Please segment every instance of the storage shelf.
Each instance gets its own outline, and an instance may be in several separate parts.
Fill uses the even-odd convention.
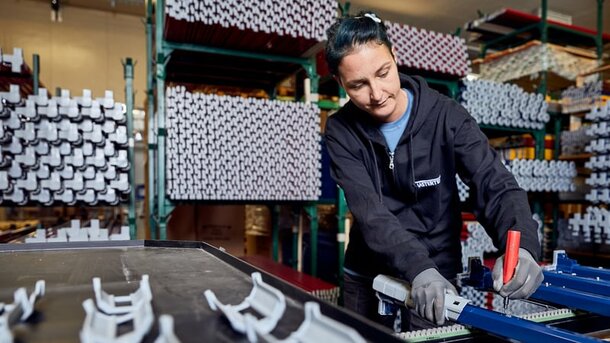
[[[581,153],[583,154],[566,155],[562,155],[557,159],[562,160],[572,161],[583,160],[587,160],[591,157],[594,156],[590,153]]]
[[[286,63],[235,56],[230,56],[207,53],[176,50],[172,54],[166,68],[168,82],[182,82],[222,86],[232,86],[250,89],[266,89],[274,88],[280,82],[302,69],[301,65],[293,63]]]
[[[470,32],[474,32],[481,35],[472,42],[477,43],[488,44],[490,48],[499,49],[499,50],[538,38],[540,36],[539,27],[541,23],[541,17],[528,13],[508,8],[504,8],[479,19],[470,22],[465,25],[465,29]],[[597,32],[580,26],[570,25],[549,19],[547,19],[548,27],[548,41],[559,44],[587,48],[595,48],[595,39]],[[503,40],[494,45],[494,41],[511,33],[518,33],[511,37]],[[602,37],[603,44],[610,42],[610,34],[604,33]],[[514,32],[519,29],[521,32]]]
[[[223,27],[219,25],[209,25],[199,22],[187,22],[182,20],[178,20],[166,15],[163,36],[166,41],[185,43],[189,43],[228,49],[236,49],[261,53],[300,57],[305,56],[310,57],[323,48],[323,44],[313,39],[297,38],[286,36],[281,36],[275,33],[256,32],[246,29],[242,30],[233,27],[229,28]]]

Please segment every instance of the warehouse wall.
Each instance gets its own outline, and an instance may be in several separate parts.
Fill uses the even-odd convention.
[[[105,90],[113,90],[117,101],[124,102],[124,90],[123,71],[121,60],[128,56],[137,61],[135,68],[135,108],[144,108],[146,84],[146,46],[145,27],[141,17],[63,6],[63,23],[55,23],[51,21],[49,3],[23,0],[0,0],[0,46],[4,52],[12,53],[13,46],[23,48],[26,63],[32,67],[32,54],[39,53],[41,62],[41,81],[50,93],[54,93],[56,87],[69,89],[73,95],[81,95],[84,88],[91,89],[94,97],[102,97]]]

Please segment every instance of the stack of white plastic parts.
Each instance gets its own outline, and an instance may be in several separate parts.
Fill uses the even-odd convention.
[[[396,56],[398,65],[410,68],[430,71],[459,76],[466,76],[471,70],[465,40],[457,36],[429,31],[406,25],[385,21],[388,36],[396,50]]]
[[[113,342],[137,343],[142,341],[151,329],[155,317],[152,306],[153,298],[148,275],[144,274],[140,282],[138,289],[132,293],[122,296],[115,296],[104,291],[99,277],[93,278],[93,287],[96,299],[87,299],[82,303],[86,316],[80,334],[80,339],[82,343]],[[161,315],[159,319],[159,335],[155,341],[157,343],[176,343],[180,342],[173,332],[173,318],[168,315]]]
[[[183,86],[167,88],[167,195],[173,200],[316,200],[320,196],[321,178],[320,124],[319,107],[309,104],[187,92]]]
[[[456,175],[456,180],[459,196],[461,202],[465,202],[468,198],[470,189],[468,185],[467,185],[461,180],[457,174]]]
[[[35,304],[37,300],[45,294],[45,280],[40,280],[36,282],[34,291],[28,296],[26,288],[22,287],[16,290],[13,295],[13,301],[11,304],[0,302],[0,342],[5,343],[13,342],[13,338],[12,327],[29,319],[35,310]]]
[[[592,138],[587,134],[587,127],[583,126],[577,130],[571,131],[562,131],[560,140],[561,144],[561,155],[570,155],[581,154],[585,152],[585,148],[590,142]]]
[[[546,44],[532,45],[514,53],[504,55],[481,64],[479,73],[481,78],[491,80],[498,82],[504,82],[518,79],[525,76],[533,76],[545,71],[550,71],[569,80],[575,80],[578,76],[595,68],[600,64],[596,59],[584,58],[569,53],[560,47]],[[585,82],[592,82],[597,81],[597,76],[593,75],[585,78]]]
[[[542,129],[551,117],[547,114],[548,105],[544,100],[544,96],[540,94],[528,93],[518,86],[514,84],[504,84],[480,79],[478,80],[464,80],[464,87],[461,93],[461,103],[464,107],[475,119],[477,123],[502,126],[523,128]]]
[[[563,192],[574,191],[576,187],[574,183],[573,178],[577,175],[576,166],[573,161],[541,160],[526,160],[514,159],[516,160],[503,161],[508,170],[514,175],[520,187],[526,191],[543,192]]]
[[[584,214],[575,213],[573,217],[568,220],[568,227],[573,237],[582,239],[583,242],[610,245],[610,210],[603,208],[589,206]]]
[[[304,0],[284,1],[280,0],[260,1],[225,0],[166,0],[165,13],[172,18],[179,20],[185,20],[189,22],[200,22],[207,25],[219,25],[227,28],[231,27],[243,30],[250,30],[257,32],[273,33],[281,36],[300,37],[321,41],[326,40],[326,29],[335,21],[337,10],[337,0],[322,0],[316,1]]]
[[[595,155],[584,165],[591,170],[592,174],[584,181],[592,187],[591,192],[585,196],[587,200],[597,204],[610,204],[610,101],[602,106],[596,106],[586,115],[586,119],[593,121],[587,130],[587,134],[592,138],[591,142],[587,146],[585,150]]]
[[[251,274],[253,287],[250,293],[241,303],[234,305],[220,303],[213,290],[205,290],[204,295],[212,311],[219,311],[228,321],[234,330],[247,336],[249,342],[284,342],[289,343],[310,342],[314,339],[323,342],[352,343],[364,343],[365,341],[355,329],[322,314],[318,303],[312,301],[304,303],[304,310],[305,318],[300,327],[284,340],[278,340],[272,333],[279,321],[284,315],[286,308],[286,299],[282,292],[263,281],[260,273],[256,272]]]
[[[108,234],[112,229],[104,228],[100,228],[99,220],[93,218],[89,223],[89,227],[81,227],[81,223],[80,220],[71,220],[69,228],[59,228],[56,230],[42,228],[36,229],[36,236],[26,238],[26,243],[38,243],[61,242],[72,242],[95,241],[120,240],[130,240],[129,227],[127,226],[120,226],[120,233]]]
[[[23,52],[21,48],[13,48],[13,54],[5,53],[0,47],[0,65],[10,67],[12,73],[21,73],[24,62],[23,56]]]
[[[562,112],[565,113],[571,113],[583,111],[589,111],[594,106],[598,105],[601,100],[602,92],[602,81],[586,83],[581,87],[574,87],[572,86],[561,92]]]
[[[21,205],[31,202],[49,205],[55,202],[72,205],[78,202],[94,205],[103,202],[114,205],[119,203],[121,195],[131,192],[127,172],[130,166],[127,155],[128,138],[124,105],[114,102],[112,91],[106,91],[104,98],[93,99],[89,90],[84,90],[82,97],[70,97],[69,91],[63,89],[59,97],[48,97],[46,89],[39,89],[39,95],[21,99],[18,86],[11,84],[9,92],[0,92],[0,201]]]

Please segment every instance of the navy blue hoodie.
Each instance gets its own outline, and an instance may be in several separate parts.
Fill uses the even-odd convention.
[[[470,187],[470,196],[474,198],[475,214],[492,239],[496,247],[505,247],[507,229],[521,230],[521,245],[537,259],[540,248],[537,236],[537,223],[533,220],[526,193],[518,185],[512,174],[503,166],[498,155],[491,147],[475,121],[458,103],[430,88],[422,78],[400,74],[401,87],[410,89],[414,95],[412,110],[407,126],[395,150],[394,168],[390,170],[390,158],[385,140],[376,121],[350,101],[329,119],[326,125],[327,146],[332,162],[331,172],[334,179],[344,189],[348,205],[355,219],[346,254],[345,267],[358,273],[371,276],[381,273],[393,275],[411,282],[417,274],[428,268],[437,268],[444,277],[451,279],[462,270],[460,236],[462,224],[460,206],[455,173]]]

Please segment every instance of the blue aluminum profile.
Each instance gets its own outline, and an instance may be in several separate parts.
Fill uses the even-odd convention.
[[[544,271],[544,283],[550,283],[552,286],[569,288],[569,289],[610,297],[610,282],[596,279],[588,278],[561,273],[557,273],[548,271]]]
[[[457,319],[458,323],[486,331],[496,335],[524,342],[548,343],[567,342],[601,342],[594,338],[565,330],[537,323],[514,316],[508,316],[494,311],[488,310],[471,305],[466,305]]]
[[[610,270],[605,269],[601,268],[587,267],[582,266],[577,263],[576,260],[568,258],[566,253],[562,251],[556,251],[554,258],[554,264],[556,272],[561,272],[569,274],[574,274],[579,277],[598,278],[601,280],[610,281]]]
[[[543,282],[530,298],[541,300],[565,306],[570,308],[574,308],[606,316],[610,316],[610,298],[603,296],[571,289],[560,287],[556,287]]]

